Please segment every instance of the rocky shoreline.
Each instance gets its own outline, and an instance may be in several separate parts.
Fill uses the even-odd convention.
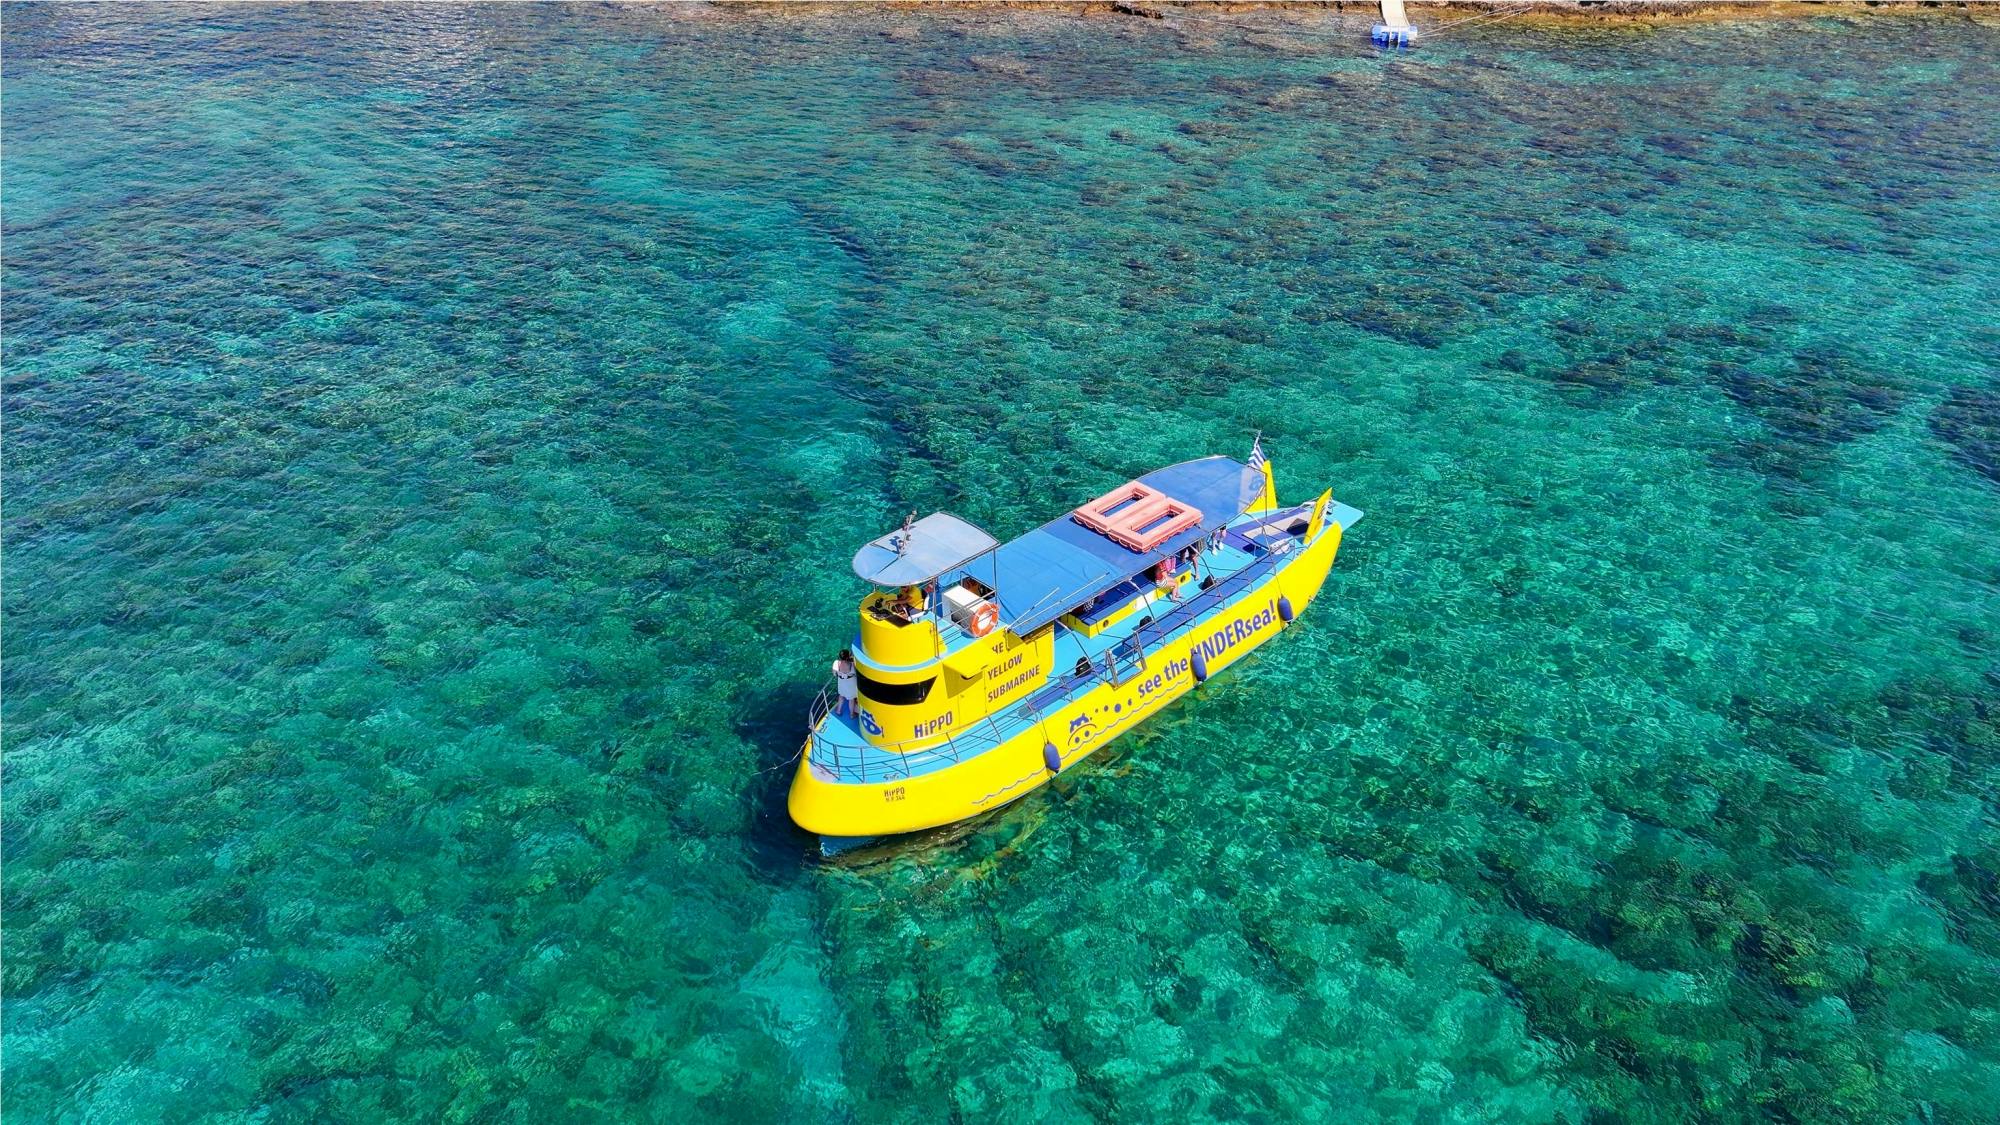
[[[1945,14],[1977,19],[2000,19],[2000,6],[1959,0],[1495,0],[1489,3],[1407,0],[1409,16],[1419,26],[1507,12],[1510,19],[1533,23],[1644,24],[1828,16]],[[1069,0],[755,0],[749,3],[715,5],[724,10],[852,10],[858,7],[890,11],[954,10],[1037,10],[1161,20],[1258,12],[1317,13],[1374,18],[1380,9],[1368,0]]]
[[[1525,8],[1526,14],[1597,21],[1738,18],[1749,16],[1808,16],[1816,14],[1851,14],[1857,12],[1946,11],[1968,12],[1982,5],[1954,0],[1711,0],[1488,0],[1484,2],[1453,2],[1449,0],[1405,0],[1413,23],[1426,17],[1462,17]],[[1353,0],[1240,0],[1221,3],[1175,3],[1170,0],[1118,0],[1102,6],[1133,14],[1214,11],[1252,11],[1264,9],[1377,13],[1378,4]]]

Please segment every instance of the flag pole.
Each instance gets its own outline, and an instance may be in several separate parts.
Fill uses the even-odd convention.
[[[1251,454],[1252,466],[1261,472],[1263,479],[1262,490],[1255,509],[1267,511],[1276,509],[1278,504],[1273,471],[1270,459],[1261,449],[1261,429],[1253,436],[1253,446]]]

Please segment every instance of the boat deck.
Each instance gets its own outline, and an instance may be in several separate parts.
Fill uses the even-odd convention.
[[[1195,563],[1197,584],[1213,579],[1207,589],[1192,588],[1177,602],[1156,591],[1147,606],[1093,636],[1085,636],[1060,623],[1055,624],[1053,678],[1029,697],[921,749],[904,751],[876,746],[864,737],[855,718],[828,713],[815,719],[810,766],[824,780],[852,783],[878,782],[916,776],[952,766],[1009,741],[1039,723],[1041,714],[1106,679],[1116,683],[1145,671],[1144,653],[1179,633],[1217,615],[1261,586],[1299,538],[1285,531],[1311,511],[1308,504],[1239,520],[1224,531],[1220,547],[1204,550]],[[1328,517],[1344,524],[1360,513],[1338,504]]]

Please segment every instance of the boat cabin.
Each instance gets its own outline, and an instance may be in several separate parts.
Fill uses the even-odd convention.
[[[1004,544],[957,516],[942,512],[906,521],[902,528],[864,544],[853,559],[856,574],[877,588],[861,602],[855,655],[860,702],[859,731],[871,745],[894,751],[922,749],[991,717],[1090,660],[1116,635],[1141,626],[1214,576],[1203,560],[1214,550],[1254,553],[1290,546],[1291,535],[1264,545],[1229,526],[1255,507],[1272,507],[1268,474],[1227,457],[1211,457],[1156,470]]]

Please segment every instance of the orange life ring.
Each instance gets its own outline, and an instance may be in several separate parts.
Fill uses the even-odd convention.
[[[981,604],[971,617],[970,633],[976,637],[985,637],[998,625],[999,615],[997,607],[990,601]]]

